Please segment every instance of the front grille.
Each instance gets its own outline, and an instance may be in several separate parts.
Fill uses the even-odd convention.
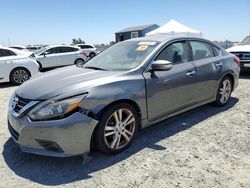
[[[11,126],[9,122],[8,123],[8,128],[11,135],[16,141],[18,141],[19,135],[19,133],[14,130]]]
[[[28,99],[27,99],[17,96],[16,95],[13,99],[12,103],[16,103],[12,105],[13,109],[16,113],[19,113],[22,108],[28,104],[28,103],[32,101]]]
[[[240,61],[244,62],[249,61],[250,61],[250,52],[232,52],[232,54],[237,55],[235,56],[239,57]]]

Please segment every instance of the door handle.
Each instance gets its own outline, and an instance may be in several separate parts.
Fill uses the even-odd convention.
[[[217,63],[215,64],[217,67],[222,66],[222,65],[221,61],[220,63]]]
[[[188,71],[186,74],[187,76],[192,77],[192,75],[194,75],[196,73],[194,69],[193,71]]]

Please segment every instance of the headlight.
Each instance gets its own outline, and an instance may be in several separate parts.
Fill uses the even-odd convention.
[[[68,114],[77,108],[81,102],[86,96],[76,96],[78,97],[68,98],[63,100],[57,101],[52,100],[43,102],[37,106],[28,113],[28,116],[33,120],[44,120],[56,118],[61,118]]]

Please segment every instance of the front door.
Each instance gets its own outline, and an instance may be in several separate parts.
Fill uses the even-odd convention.
[[[156,57],[154,61],[161,60],[165,60],[169,61],[173,63],[172,69],[167,71],[163,71],[145,72],[144,75],[146,82],[147,99],[148,109],[148,117],[150,121],[152,121],[185,108],[194,104],[197,100],[193,97],[193,93],[195,89],[196,79],[196,74],[194,66],[190,60],[188,46],[186,41],[178,41],[169,45]]]
[[[42,65],[42,68],[57,67],[61,65],[61,58],[59,52],[60,54],[59,49],[59,47],[55,47],[51,48],[47,50],[38,56],[37,59]]]

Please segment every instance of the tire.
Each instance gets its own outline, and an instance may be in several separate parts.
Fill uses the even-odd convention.
[[[76,59],[75,61],[75,65],[79,67],[80,66],[81,66],[86,62],[82,59]]]
[[[93,58],[96,54],[93,52],[92,51],[89,55],[90,58]]]
[[[27,69],[23,68],[15,68],[10,74],[10,82],[15,85],[20,85],[29,79],[30,79],[31,75],[29,71]]]
[[[223,78],[219,85],[219,87],[217,91],[217,94],[215,104],[218,106],[222,106],[226,105],[229,100],[231,96],[232,88],[232,81],[230,77],[227,76]]]
[[[130,105],[125,103],[121,103],[113,106],[109,108],[102,114],[101,119],[96,128],[94,136],[94,147],[102,152],[106,154],[115,154],[124,151],[133,141],[136,136],[138,129],[138,117],[137,113],[134,108]],[[122,121],[119,120],[122,115]],[[127,125],[123,123],[126,121]]]

